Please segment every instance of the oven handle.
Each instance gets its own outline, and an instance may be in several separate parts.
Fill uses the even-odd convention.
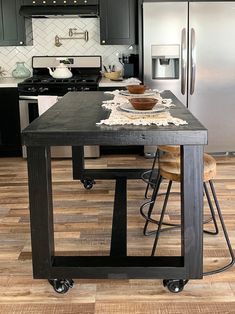
[[[19,96],[19,99],[22,100],[36,100],[37,102],[38,98],[37,96],[25,96],[21,95],[23,96]]]
[[[34,100],[38,101],[38,96],[26,96],[23,95],[19,96],[19,99],[22,100]],[[58,99],[61,99],[62,97],[63,96],[58,96]]]

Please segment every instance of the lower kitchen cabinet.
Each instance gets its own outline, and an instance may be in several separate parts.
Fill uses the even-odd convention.
[[[0,0],[0,46],[20,46],[26,44],[26,36],[25,21],[24,17],[20,16],[19,12],[21,0]]]
[[[21,141],[20,120],[19,109],[19,105],[18,88],[0,88],[0,157],[22,156]]]
[[[130,45],[137,43],[137,0],[100,0],[100,39],[101,45]]]

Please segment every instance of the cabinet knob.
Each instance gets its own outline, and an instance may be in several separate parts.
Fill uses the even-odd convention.
[[[106,41],[104,40],[102,40],[103,45]]]
[[[84,0],[85,5],[88,1],[86,0]]]
[[[20,42],[19,44],[22,45],[25,43],[21,41]]]

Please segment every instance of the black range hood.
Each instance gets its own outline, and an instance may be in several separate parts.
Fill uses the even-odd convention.
[[[89,0],[86,2],[92,2],[92,4],[80,4],[72,5],[68,4],[64,5],[29,5],[22,5],[20,8],[20,15],[27,17],[43,18],[43,17],[47,18],[52,17],[62,17],[60,16],[67,17],[98,17],[99,13],[99,11],[98,0],[96,1],[89,1]],[[76,1],[79,2],[81,1]]]

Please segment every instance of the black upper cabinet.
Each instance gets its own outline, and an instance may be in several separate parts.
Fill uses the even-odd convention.
[[[16,46],[25,45],[25,32],[25,24],[24,17],[20,16],[19,14],[19,10],[21,2],[21,0],[0,0],[0,46]]]
[[[137,36],[137,9],[136,0],[100,0],[100,35],[101,45],[128,45],[135,44]]]

